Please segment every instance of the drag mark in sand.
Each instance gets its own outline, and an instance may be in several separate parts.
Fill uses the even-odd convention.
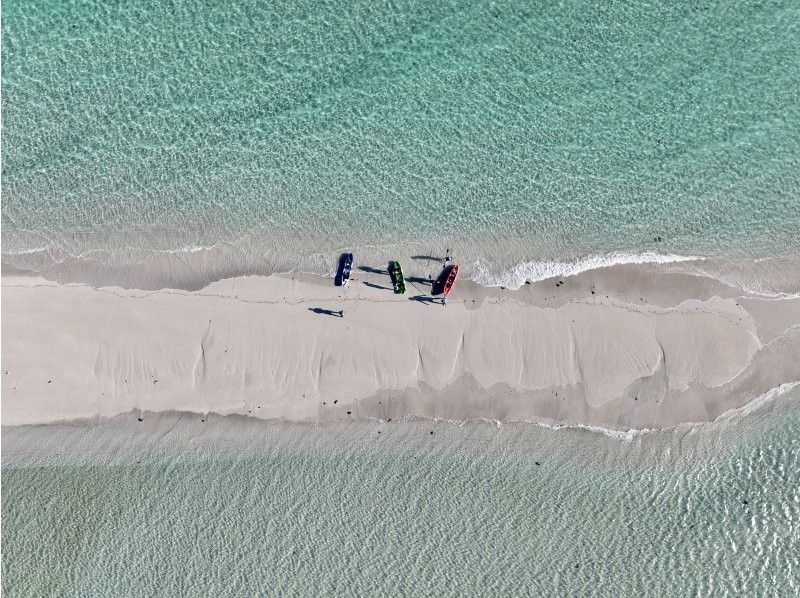
[[[197,389],[204,383],[206,375],[206,349],[213,339],[213,324],[212,320],[209,320],[208,326],[200,342],[199,350],[199,354],[193,369],[193,389]]]

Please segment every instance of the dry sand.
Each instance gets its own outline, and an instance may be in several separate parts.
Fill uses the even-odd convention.
[[[800,298],[764,299],[709,278],[671,273],[657,266],[616,266],[557,280],[546,280],[512,291],[460,281],[447,306],[411,299],[431,292],[424,275],[410,282],[405,297],[392,294],[387,275],[360,272],[348,289],[335,288],[329,279],[304,274],[238,278],[214,283],[199,291],[143,291],[59,284],[36,277],[4,275],[2,302],[2,424],[14,425],[113,415],[134,410],[214,412],[311,421],[364,417],[426,416],[453,419],[546,420],[625,429],[665,427],[683,422],[710,420],[783,383],[800,379]],[[314,312],[314,308],[344,312],[344,317]]]

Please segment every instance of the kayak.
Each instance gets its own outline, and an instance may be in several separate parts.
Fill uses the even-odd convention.
[[[346,286],[349,282],[352,271],[353,257],[353,253],[344,253],[340,256],[339,265],[335,280],[336,286]]]
[[[388,270],[391,278],[395,294],[403,294],[406,290],[403,275],[399,261],[390,261],[389,263]]]
[[[458,272],[459,266],[457,265],[453,265],[450,270],[445,281],[443,288],[443,293],[446,297],[452,289],[455,283]]]

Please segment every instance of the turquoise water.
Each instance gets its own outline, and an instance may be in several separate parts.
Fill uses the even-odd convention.
[[[54,278],[155,288],[277,270],[329,271],[339,251],[354,248],[361,264],[452,250],[467,275],[489,283],[527,263],[515,280],[591,255],[590,264],[696,255],[737,261],[736,276],[782,281],[774,289],[797,292],[800,218],[800,4],[791,0],[756,2],[417,2],[67,2],[22,0],[3,4],[2,105],[3,263]],[[3,430],[2,589],[5,596],[86,595],[609,595],[797,595],[800,591],[799,417],[796,397],[743,418],[621,440],[585,430],[550,430],[533,426],[412,422],[309,426],[187,415],[141,423],[124,417],[95,426],[49,426]]]
[[[800,462],[800,417],[795,396],[763,411],[726,422],[639,436],[626,441],[583,430],[550,430],[531,425],[450,424],[430,421],[306,426],[190,415],[161,421],[146,413],[142,424],[131,414],[98,426],[55,426],[4,430],[2,583],[5,596],[82,595],[140,596],[145,595],[413,595],[796,596],[800,590]]]
[[[6,262],[41,271],[56,262],[110,268],[129,258],[147,264],[147,252],[229,244],[230,271],[329,268],[341,247],[357,247],[363,257],[377,256],[381,246],[401,256],[455,243],[464,259],[478,260],[497,273],[523,259],[568,259],[609,251],[741,256],[796,255],[800,215],[800,102],[800,5],[790,0],[759,2],[660,3],[656,2],[340,2],[58,2],[12,2],[3,7],[3,246]],[[252,261],[232,256],[243,251],[256,256]]]

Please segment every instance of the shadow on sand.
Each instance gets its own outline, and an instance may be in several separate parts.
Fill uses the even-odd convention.
[[[424,304],[429,305],[436,303],[440,303],[441,300],[437,298],[424,295],[416,295],[418,296],[409,297],[410,300],[419,302]]]
[[[387,270],[383,270],[375,268],[368,266],[359,266],[358,269],[365,272],[377,274],[388,275],[389,273]]]
[[[314,308],[307,308],[311,311],[317,314],[322,315],[326,315],[338,317],[343,317],[343,310],[338,311],[316,307]]]
[[[363,284],[368,287],[377,289],[393,291],[393,289],[392,288],[383,286],[368,282],[364,281]]]
[[[408,276],[410,277],[405,277],[405,281],[418,284],[431,285],[435,282],[431,279],[428,279],[420,277],[412,277]]]

